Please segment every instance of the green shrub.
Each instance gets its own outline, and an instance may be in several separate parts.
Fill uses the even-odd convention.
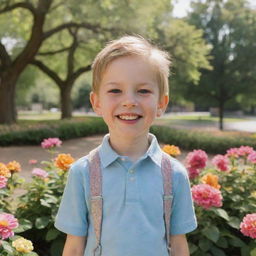
[[[12,129],[8,131],[5,127],[0,130],[0,146],[19,145],[39,145],[43,139],[51,137],[58,137],[63,140],[88,136],[98,134],[103,134],[108,132],[107,127],[102,118],[94,117],[88,117],[84,118],[76,118],[69,120],[56,120],[40,122],[24,123],[20,125],[17,125]],[[242,145],[246,145],[256,147],[256,138],[247,136],[233,136],[228,135],[224,136],[215,136],[208,132],[194,131],[171,128],[166,126],[155,125],[151,128],[151,132],[155,134],[159,140],[159,141],[163,143],[176,145],[185,150],[191,150],[197,148],[203,149],[209,153],[224,153],[229,148],[234,147],[238,147]]]
[[[256,190],[255,192],[256,182],[255,176],[256,170],[256,163],[249,162],[247,158],[248,154],[244,154],[236,157],[229,156],[229,163],[224,171],[222,166],[210,168],[204,168],[197,177],[191,178],[192,188],[192,194],[196,192],[195,199],[195,207],[198,224],[198,228],[194,231],[187,235],[190,247],[190,254],[193,256],[203,256],[207,255],[220,256],[236,255],[247,256],[252,256],[256,255],[256,243],[255,239],[256,229],[250,228],[253,223],[246,227],[251,230],[250,237],[244,235],[240,230],[240,224],[247,214],[256,214]],[[217,207],[205,207],[211,204],[208,195],[208,188],[202,187],[199,189],[200,186],[205,186],[205,185],[220,192],[223,198],[222,206]]]
[[[0,134],[0,146],[21,145],[39,145],[42,140],[46,138],[53,137],[58,137],[64,140],[98,134],[107,133],[107,127],[101,118],[92,117],[94,118],[79,119],[50,122],[46,122],[33,125],[26,127],[25,128],[21,126],[9,131],[3,130]]]
[[[154,126],[151,128],[151,132],[156,135],[159,141],[163,143],[168,144],[179,146],[182,150],[191,150],[199,148],[213,154],[221,154],[225,153],[227,149],[234,147],[239,147],[243,145],[250,146],[256,148],[256,138],[250,137],[243,137],[227,136],[223,137],[211,135],[210,133],[185,130],[171,128],[166,126]]]

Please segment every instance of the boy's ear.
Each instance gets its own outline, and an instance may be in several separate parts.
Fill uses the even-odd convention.
[[[99,96],[98,94],[94,92],[90,92],[90,101],[93,108],[94,112],[100,116],[101,116],[102,112],[101,114],[101,109],[100,105]]]
[[[157,117],[159,117],[163,114],[164,114],[165,111],[169,102],[169,96],[167,95],[163,95],[165,96],[162,96],[158,104],[157,115]]]

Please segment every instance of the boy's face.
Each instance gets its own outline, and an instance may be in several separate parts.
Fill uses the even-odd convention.
[[[102,77],[99,87],[98,93],[91,92],[91,103],[96,113],[102,117],[108,126],[109,130],[111,136],[132,137],[147,135],[150,127],[156,117],[161,115],[164,111],[168,103],[168,96],[159,97],[159,87],[157,83],[155,72],[149,62],[138,56],[128,56],[126,57],[121,57],[113,61],[109,64]]]

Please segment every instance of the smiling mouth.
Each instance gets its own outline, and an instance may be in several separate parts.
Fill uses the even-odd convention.
[[[132,120],[137,120],[141,118],[143,116],[139,115],[117,115],[118,118],[122,120],[129,120],[127,121]]]

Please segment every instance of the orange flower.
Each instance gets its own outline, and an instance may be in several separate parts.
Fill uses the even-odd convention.
[[[219,185],[218,180],[218,176],[214,175],[210,173],[205,175],[201,178],[201,181],[205,184],[207,184],[217,189],[220,189],[221,186]]]
[[[1,163],[0,161],[0,176],[3,176],[7,178],[11,177],[11,173],[4,163]]]
[[[61,169],[65,171],[67,171],[72,163],[74,162],[74,158],[69,154],[59,154],[55,160],[55,166],[56,166]]]
[[[9,171],[14,172],[20,172],[21,170],[21,168],[20,164],[16,161],[11,161],[13,162],[9,162],[6,166],[9,170]]]
[[[179,148],[180,147],[178,147],[174,145],[165,145],[162,149],[164,152],[174,157],[176,157],[176,156],[181,154],[181,152]]]

